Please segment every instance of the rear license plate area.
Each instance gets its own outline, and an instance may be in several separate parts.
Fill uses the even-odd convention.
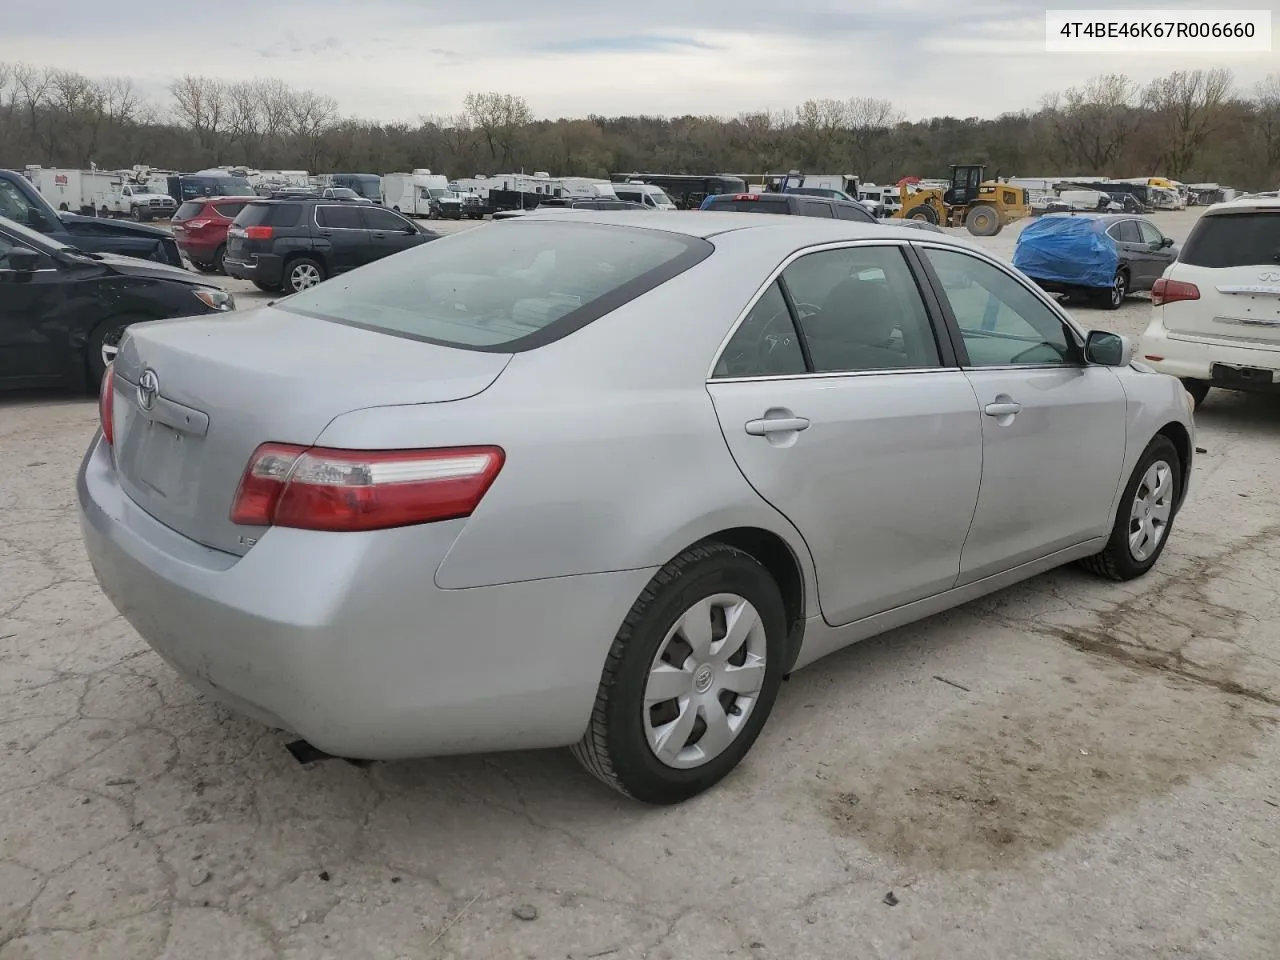
[[[182,434],[167,425],[154,421],[146,420],[140,426],[142,432],[136,453],[138,469],[136,473],[143,484],[167,499],[176,489],[180,479],[180,469],[183,461],[185,441]]]
[[[1275,384],[1277,371],[1265,368],[1245,367],[1216,363],[1211,365],[1210,371],[1212,383],[1224,386],[1269,386]]]

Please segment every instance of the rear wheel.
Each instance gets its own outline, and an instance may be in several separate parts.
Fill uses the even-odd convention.
[[[1201,406],[1207,397],[1211,387],[1210,383],[1206,381],[1190,379],[1183,379],[1181,382],[1186,390],[1192,397],[1197,409]]]
[[[661,568],[634,604],[614,640],[606,660],[589,727],[572,753],[589,772],[617,791],[651,804],[675,804],[710,788],[733,769],[752,746],[772,708],[782,676],[787,626],[781,591],[764,567],[747,553],[717,542],[692,547]]]
[[[291,292],[297,292],[314,286],[322,282],[325,278],[324,270],[321,264],[315,260],[307,257],[300,257],[290,262],[286,269],[285,282],[285,289]]]
[[[968,211],[965,222],[968,230],[972,235],[987,237],[996,235],[1000,230],[1001,226],[999,218],[995,211],[987,206],[975,206]]]
[[[220,274],[225,274],[225,266],[224,262],[226,253],[226,249],[225,244],[219,246],[215,252],[211,265],[213,270]]]
[[[1145,574],[1153,567],[1165,548],[1180,500],[1182,479],[1180,458],[1172,441],[1158,434],[1149,444],[1137,463],[1124,492],[1107,546],[1098,554],[1081,561],[1082,566],[1099,575],[1117,581],[1132,580]]]
[[[279,292],[282,287],[278,284],[270,284],[257,280],[252,281],[257,288],[265,292]]]

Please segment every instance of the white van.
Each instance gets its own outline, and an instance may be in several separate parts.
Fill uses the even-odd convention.
[[[638,203],[651,210],[675,211],[677,207],[660,187],[649,184],[634,182],[626,183],[612,183],[613,192],[620,200]]]

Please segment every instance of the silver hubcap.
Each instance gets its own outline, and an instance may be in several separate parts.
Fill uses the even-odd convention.
[[[1172,468],[1165,461],[1156,461],[1150,465],[1138,486],[1131,510],[1129,529],[1129,549],[1135,561],[1144,562],[1154,553],[1166,534],[1172,513],[1173,501]]]
[[[761,618],[752,604],[737,594],[718,594],[698,601],[678,619],[659,646],[649,672],[644,694],[644,724],[647,741],[656,758],[668,767],[687,769],[703,765],[726,750],[744,728],[758,700],[765,676],[766,634]]]
[[[1126,290],[1126,285],[1123,275],[1118,274],[1113,285],[1113,302],[1118,303],[1123,301]]]
[[[296,290],[305,289],[320,283],[320,276],[318,270],[310,264],[301,264],[294,267],[291,272],[291,285]]]

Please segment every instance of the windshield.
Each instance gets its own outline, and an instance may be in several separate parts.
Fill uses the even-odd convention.
[[[5,217],[17,224],[37,228],[53,229],[58,223],[57,213],[44,199],[37,194],[35,199],[31,200],[14,184],[6,180],[0,180],[0,217]]]
[[[338,187],[329,189],[329,196],[336,198],[357,198],[359,195],[353,190],[349,188]]]
[[[430,197],[435,199],[446,198],[454,199],[455,198],[453,193],[447,189],[439,188],[427,188],[426,192]]]
[[[664,232],[597,224],[514,221],[502,227],[454,234],[361,268],[336,284],[319,285],[278,304],[281,309],[390,334],[461,348],[508,352],[536,347],[564,336],[632,300],[704,259],[714,248],[706,240]]]
[[[246,179],[239,177],[226,177],[224,178],[214,178],[212,186],[212,194],[222,196],[253,196],[255,192]]]
[[[1184,245],[1178,258],[1181,262],[1195,266],[1211,268],[1224,268],[1280,264],[1280,211],[1242,212],[1202,216],[1193,228]]]
[[[654,187],[648,191],[657,206],[674,206],[673,200],[663,191],[659,188]]]
[[[363,197],[376,200],[380,198],[380,178],[375,175],[368,175],[350,178],[354,187]]]

